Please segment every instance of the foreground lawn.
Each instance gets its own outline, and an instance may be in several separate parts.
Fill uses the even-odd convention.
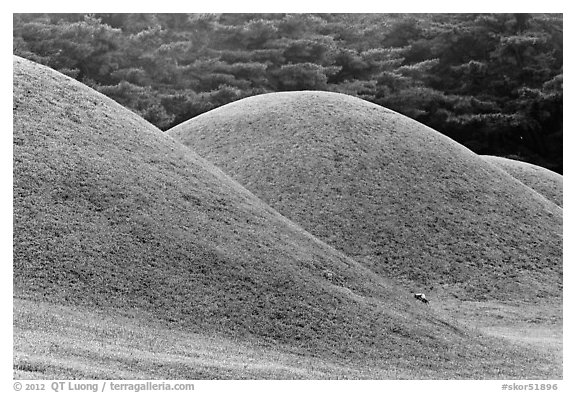
[[[503,339],[507,342],[520,347],[539,350],[547,359],[551,359],[551,370],[562,370],[563,360],[563,314],[561,301],[543,301],[532,303],[521,302],[473,301],[461,301],[455,300],[451,302],[445,301],[432,304],[434,311],[467,327],[478,331],[487,336]]]
[[[322,360],[259,347],[208,334],[196,334],[160,325],[145,316],[131,318],[57,305],[14,299],[14,378],[19,379],[311,379],[366,378],[370,376],[365,372]],[[370,375],[382,378],[409,377],[409,375],[379,371],[375,374],[371,371]]]
[[[417,370],[403,369],[396,367],[381,369],[356,364],[351,366],[341,362],[292,353],[287,349],[266,348],[249,342],[240,342],[210,334],[197,334],[159,324],[148,315],[120,316],[86,309],[14,299],[14,379],[325,379],[409,379],[421,377]],[[542,362],[538,368],[549,370],[548,378],[562,378],[562,321],[537,319],[546,311],[534,307],[521,314],[521,307],[487,302],[436,305],[438,313],[461,316],[461,322],[486,334],[502,340],[503,344],[513,343],[522,347],[536,349],[542,353]],[[521,367],[525,360],[520,357],[517,364]],[[455,378],[446,374],[444,378]]]

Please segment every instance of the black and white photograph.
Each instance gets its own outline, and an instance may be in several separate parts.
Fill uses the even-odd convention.
[[[563,164],[563,12],[328,12],[324,12],[83,12],[12,12],[12,154],[5,159],[12,164],[12,268],[12,371],[7,386],[15,391],[213,391],[202,381],[332,381],[335,390],[337,381],[372,381],[366,391],[399,391],[402,382],[491,381],[488,391],[560,391],[571,372],[564,367]]]

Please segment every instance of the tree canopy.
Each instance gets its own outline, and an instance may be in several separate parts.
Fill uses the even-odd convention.
[[[14,14],[13,39],[15,54],[49,66],[82,82],[109,96],[164,130],[216,107],[245,97],[268,92],[295,90],[325,90],[350,94],[395,110],[436,129],[480,154],[495,155],[527,161],[562,173],[563,55],[563,18],[557,14]]]

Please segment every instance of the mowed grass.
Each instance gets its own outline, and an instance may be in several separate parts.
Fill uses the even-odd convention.
[[[512,176],[558,205],[559,207],[563,207],[563,176],[544,168],[528,163],[501,157],[489,156],[483,156],[484,159],[504,170]]]
[[[240,342],[208,333],[200,334],[161,324],[151,315],[128,315],[46,303],[15,300],[14,305],[15,322],[14,375],[16,379],[332,379],[372,377],[392,378],[411,375],[379,369],[379,374],[324,361],[320,358],[313,358]]]
[[[341,374],[351,378],[556,378],[562,374],[553,357],[480,334],[415,301],[407,290],[321,241],[261,201],[214,166],[123,107],[75,81],[44,67],[16,57],[14,63],[14,317],[15,369],[18,376],[59,378],[96,377],[140,378],[144,376],[222,378],[241,377],[243,361],[261,353],[265,361],[244,375],[289,378],[335,378]],[[210,352],[221,354],[196,363],[185,354]],[[153,341],[150,336],[157,331],[166,332],[166,341]],[[189,343],[198,340],[198,348]]]
[[[558,299],[562,290],[562,209],[541,195],[474,153],[430,128],[397,113],[354,97],[329,92],[286,92],[250,97],[221,107],[194,118],[169,130],[169,134],[215,164],[268,204],[322,240],[356,259],[371,270],[385,277],[392,277],[412,291],[465,300]]]
[[[491,301],[462,301],[455,300],[436,303],[432,305],[436,312],[448,319],[486,335],[503,339],[515,345],[528,348],[535,349],[553,358],[557,368],[561,368],[563,360],[563,312],[561,303],[553,303],[548,301],[524,302],[511,301],[507,302]]]
[[[432,363],[425,370],[400,362],[391,361],[384,367],[370,360],[349,362],[345,357],[327,360],[322,357],[296,353],[289,347],[259,345],[253,342],[233,339],[208,332],[194,333],[160,321],[153,315],[136,311],[126,312],[60,305],[15,299],[14,304],[14,379],[278,379],[415,379],[483,378],[487,369],[500,373],[499,378],[511,378],[504,370],[515,363],[519,370],[519,379],[559,379],[563,360],[545,344],[536,349],[543,353],[537,360],[541,376],[530,375],[530,367],[524,365],[527,358],[520,350],[505,355],[495,352],[496,357],[489,361],[463,365],[464,369],[456,373],[440,373]],[[531,337],[520,338],[509,330],[502,328],[493,332],[486,330],[487,335],[502,336],[507,340],[492,340],[492,345],[509,345],[510,339],[516,346],[519,339],[521,345],[531,346],[539,342]],[[485,350],[481,346],[470,350]]]

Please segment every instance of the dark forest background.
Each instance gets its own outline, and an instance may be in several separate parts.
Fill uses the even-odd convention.
[[[562,173],[563,53],[563,18],[557,14],[13,14],[14,54],[45,64],[86,84],[126,106],[163,130],[216,107],[248,96],[270,92],[294,90],[326,90],[354,95],[402,113],[439,131],[480,154],[496,155],[530,162]]]

